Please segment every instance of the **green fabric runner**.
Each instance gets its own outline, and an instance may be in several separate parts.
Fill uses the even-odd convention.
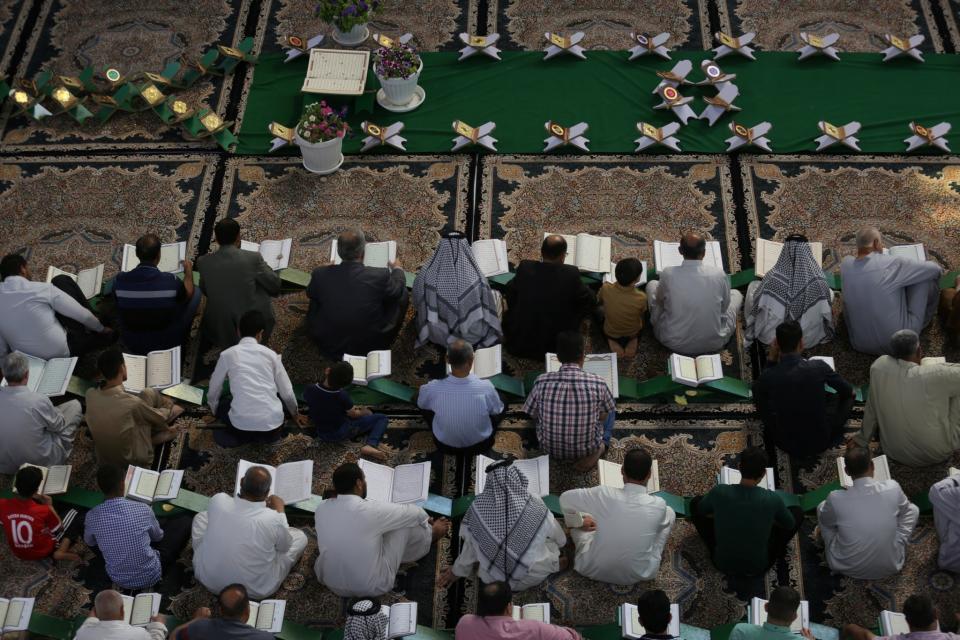
[[[713,52],[676,50],[671,61],[647,57],[630,63],[624,51],[589,51],[587,61],[564,55],[544,62],[542,52],[506,51],[500,63],[478,55],[458,64],[456,52],[424,53],[420,83],[426,93],[425,103],[412,112],[397,115],[374,105],[373,94],[380,85],[372,72],[368,74],[367,93],[358,98],[326,97],[335,103],[352,105],[349,120],[355,134],[344,142],[344,153],[357,153],[361,145],[360,121],[368,118],[381,125],[404,121],[408,152],[417,153],[449,152],[453,144],[452,120],[460,119],[474,126],[493,120],[500,153],[541,153],[544,147],[544,122],[553,119],[566,126],[587,121],[590,152],[633,153],[638,135],[635,124],[641,120],[660,126],[676,119],[669,110],[652,110],[660,99],[651,93],[659,80],[654,71],[671,69],[678,59],[691,59],[694,68],[687,78],[694,83],[704,78],[698,64]],[[743,113],[723,116],[712,129],[705,121],[692,121],[677,133],[683,152],[723,153],[732,117],[749,127],[765,120],[774,124],[768,137],[775,153],[809,152],[816,148],[817,122],[822,118],[838,126],[857,119],[864,126],[858,135],[863,153],[903,153],[910,120],[929,126],[945,121],[960,126],[960,56],[927,53],[925,64],[902,58],[883,64],[879,53],[841,53],[840,63],[821,56],[798,63],[796,52],[758,52],[755,62],[734,55],[719,61],[724,72],[736,74],[740,95],[734,103]],[[270,146],[269,121],[295,125],[304,104],[320,100],[320,95],[299,93],[308,62],[306,56],[284,65],[282,53],[269,53],[259,59],[242,124],[237,154],[266,154]],[[680,94],[696,97],[690,106],[698,115],[707,107],[701,96],[714,96],[715,88],[683,86]],[[831,153],[856,153],[838,144],[830,149]],[[560,153],[581,153],[573,147],[561,147]],[[650,152],[670,152],[659,145]],[[376,151],[393,152],[392,147],[379,147]]]

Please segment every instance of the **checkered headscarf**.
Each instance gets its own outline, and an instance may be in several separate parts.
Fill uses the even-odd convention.
[[[781,303],[785,309],[785,319],[791,319],[799,322],[805,313],[820,302],[830,300],[830,291],[822,269],[817,263],[807,242],[788,239],[785,243],[776,264],[763,278],[758,286],[754,300],[754,313],[758,312],[762,298],[766,294]]]
[[[380,603],[370,599],[363,599],[353,603],[346,621],[344,636],[344,640],[385,640],[388,624],[388,616],[382,612]]]

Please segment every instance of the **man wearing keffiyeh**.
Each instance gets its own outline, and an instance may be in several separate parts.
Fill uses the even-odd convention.
[[[385,640],[387,633],[388,617],[381,609],[380,603],[373,599],[361,599],[351,603],[350,612],[346,621],[344,633],[344,640]]]

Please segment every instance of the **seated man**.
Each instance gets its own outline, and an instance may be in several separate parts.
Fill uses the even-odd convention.
[[[356,463],[344,463],[333,472],[332,481],[336,496],[323,501],[316,510],[315,521],[319,554],[314,567],[318,580],[340,597],[383,595],[393,589],[400,564],[418,560],[429,552],[431,544],[448,533],[451,524],[445,519],[431,520],[423,509],[414,505],[366,501],[367,486],[362,470]]]
[[[938,611],[929,595],[925,594],[915,594],[908,597],[904,603],[902,611],[905,617],[910,633],[887,636],[880,636],[881,640],[960,640],[960,635],[940,630]],[[841,637],[851,640],[873,640],[877,637],[870,630],[855,624],[846,624],[842,630]]]
[[[541,246],[541,261],[523,260],[517,266],[514,277],[507,286],[505,293],[506,309],[503,322],[505,349],[514,356],[542,360],[546,352],[556,352],[556,336],[561,332],[579,330],[582,320],[590,314],[595,305],[595,296],[581,280],[579,271],[575,266],[563,264],[567,253],[567,243],[561,235],[551,235],[544,239]]]
[[[353,381],[354,371],[352,365],[344,361],[338,361],[325,369],[323,381],[304,389],[304,399],[308,407],[309,417],[315,428],[314,437],[325,442],[337,442],[347,440],[364,433],[367,437],[360,450],[360,454],[381,462],[387,459],[387,452],[380,448],[382,439],[388,427],[389,420],[386,415],[373,412],[370,408],[355,407],[347,389]]]
[[[344,628],[343,640],[382,640],[387,632],[389,624],[389,615],[384,611],[378,599],[357,599],[351,602]]]
[[[842,260],[840,269],[843,287],[843,312],[853,348],[864,353],[878,355],[890,353],[889,337],[898,330],[909,329],[919,333],[929,324],[937,308],[941,268],[931,260],[920,263],[905,258],[882,254],[884,247],[880,232],[874,228],[864,228],[857,233],[857,257],[847,256]]]
[[[790,628],[796,618],[801,599],[799,593],[787,586],[779,586],[772,591],[765,608],[767,614],[765,623],[761,625],[755,625],[748,623],[740,623],[736,624],[730,634],[730,640],[788,640],[797,638]],[[809,639],[814,638],[808,629],[804,629],[803,636]]]
[[[855,389],[824,361],[804,359],[801,354],[805,346],[801,325],[797,321],[790,320],[778,325],[776,332],[776,341],[768,351],[768,365],[754,386],[754,398],[764,426],[764,441],[775,445],[789,454],[802,457],[817,454],[841,442],[845,425],[856,398]],[[823,389],[827,384],[836,391],[832,394]]]
[[[643,327],[647,306],[647,295],[637,288],[643,272],[643,263],[635,258],[626,258],[617,263],[615,269],[615,283],[605,282],[598,293],[598,300],[601,305],[598,309],[598,315],[603,317],[603,332],[610,350],[620,358],[632,359],[636,357],[639,335]]]
[[[77,631],[74,640],[162,640],[166,639],[167,629],[165,623],[166,618],[162,615],[153,616],[150,621],[143,627],[130,625],[124,621],[124,600],[119,592],[107,589],[99,592],[96,596],[90,614]]]
[[[217,604],[220,617],[212,617],[210,609],[203,607],[197,610],[192,620],[179,626],[171,632],[169,640],[274,640],[274,634],[259,630],[247,624],[250,614],[250,602],[246,588],[242,584],[234,583],[223,588],[219,594]]]
[[[248,468],[241,481],[239,497],[218,492],[210,501],[207,511],[197,514],[192,530],[194,572],[198,581],[210,591],[216,593],[232,583],[244,584],[250,596],[256,600],[267,598],[277,591],[295,563],[299,560],[307,545],[306,535],[298,529],[288,526],[284,501],[276,495],[269,495],[272,481],[269,471],[263,467],[256,466]]]
[[[947,461],[960,446],[960,363],[925,364],[921,366],[922,354],[918,334],[911,330],[902,330],[894,334],[890,341],[892,356],[884,355],[877,359],[870,368],[870,385],[861,430],[852,439],[854,443],[866,447],[878,430],[882,451],[895,460],[908,466],[923,467]]]
[[[462,545],[455,562],[436,582],[441,589],[447,587],[460,577],[468,577],[476,573],[483,584],[505,579],[513,590],[522,591],[538,586],[550,575],[566,568],[566,558],[561,559],[561,549],[566,543],[566,537],[562,528],[540,498],[530,494],[526,477],[507,459],[489,465],[486,470],[486,480],[484,488],[469,507],[459,530]]]
[[[146,388],[137,395],[126,393],[122,383],[128,379],[123,354],[115,348],[102,352],[98,360],[98,368],[105,381],[102,388],[90,388],[86,394],[86,421],[93,439],[98,462],[102,464],[130,465],[151,467],[154,457],[154,447],[175,438],[181,430],[168,425],[183,413],[183,409],[156,389]]]
[[[219,248],[214,252],[206,254],[198,259],[196,269],[201,274],[200,289],[207,298],[202,321],[202,333],[216,348],[225,349],[236,344],[238,340],[236,329],[242,315],[249,310],[256,310],[262,313],[266,321],[263,343],[268,342],[275,323],[271,298],[279,295],[281,288],[281,279],[267,264],[259,252],[240,250],[241,232],[239,224],[233,218],[223,218],[214,225],[214,235]]]
[[[673,352],[694,356],[718,352],[728,343],[736,328],[736,318],[742,303],[742,293],[731,289],[727,275],[716,267],[702,263],[706,252],[706,241],[700,234],[689,232],[682,236],[679,250],[684,259],[681,265],[665,268],[657,281],[649,282],[646,287],[650,311],[650,318],[656,339]]]
[[[40,468],[28,466],[16,472],[13,483],[16,492],[13,497],[0,499],[0,525],[4,529],[11,552],[20,560],[40,560],[51,556],[55,560],[81,561],[81,556],[71,551],[71,543],[78,540],[82,529],[76,510],[68,511],[62,521],[53,507],[51,498],[38,492],[44,477]]]
[[[719,484],[702,497],[694,498],[690,507],[692,519],[698,533],[711,553],[714,565],[724,574],[751,577],[761,575],[768,571],[785,552],[787,545],[802,525],[802,511],[797,507],[788,508],[777,494],[757,485],[765,478],[768,457],[760,447],[750,447],[740,454],[739,468],[742,478],[740,483],[735,485]]]
[[[460,618],[455,631],[455,640],[507,640],[513,638],[522,638],[526,640],[581,640],[580,634],[571,628],[552,625],[547,622],[532,620],[514,620],[512,616],[513,607],[512,590],[508,583],[500,581],[487,584],[481,584],[477,598],[477,615],[466,614]]]
[[[844,458],[846,472],[853,480],[853,487],[832,492],[818,508],[819,529],[823,539],[826,559],[831,571],[854,578],[866,580],[882,579],[898,573],[904,565],[907,542],[917,522],[919,511],[908,499],[895,480],[874,481],[874,467],[870,451],[862,447],[854,446],[847,448]]]
[[[960,289],[960,276],[958,276],[955,281],[953,286],[941,290],[940,294],[939,311],[940,318],[944,324],[946,336],[946,343],[950,346],[957,346],[960,342],[960,298],[957,294]]]
[[[616,416],[614,399],[604,380],[595,374],[585,372],[582,368],[585,356],[583,336],[579,332],[565,331],[557,335],[557,356],[561,366],[559,371],[539,375],[522,409],[536,421],[537,437],[541,447],[552,457],[564,460],[574,460],[577,471],[586,471],[594,467],[607,450]]]
[[[802,328],[806,347],[812,347],[831,340],[835,333],[832,309],[833,293],[829,287],[823,269],[814,257],[806,237],[799,235],[790,235],[784,241],[784,245],[777,263],[760,280],[756,280],[748,286],[744,307],[744,344],[749,347],[755,339],[768,346],[773,343],[777,327],[786,321],[797,321]]]
[[[940,569],[960,573],[960,478],[952,476],[943,479],[931,486],[928,495],[933,507],[933,514],[940,544],[937,564]]]
[[[68,276],[58,275],[49,283],[31,282],[32,275],[23,256],[11,253],[0,260],[0,355],[15,350],[43,359],[84,355],[108,345],[115,337],[111,329],[104,327],[92,311],[78,284]]]
[[[637,613],[639,621],[645,631],[640,640],[665,640],[673,638],[669,630],[672,621],[671,604],[670,600],[666,593],[659,589],[652,589],[644,592],[639,596],[637,603]]]
[[[86,513],[84,529],[84,541],[90,547],[99,549],[99,554],[87,581],[97,588],[111,582],[124,589],[141,590],[157,585],[175,564],[187,542],[193,515],[189,514],[164,518],[162,526],[157,520],[150,505],[124,498],[125,467],[102,465],[97,472],[97,483],[106,500]]]
[[[494,426],[501,421],[504,413],[504,404],[490,381],[478,378],[472,371],[474,355],[472,345],[457,338],[447,348],[447,362],[452,370],[446,378],[430,381],[419,389],[417,403],[433,433],[434,440],[440,450],[452,454],[474,455],[486,453],[492,448],[495,440]]]
[[[648,494],[647,485],[651,474],[652,458],[647,451],[636,447],[626,454],[622,468],[624,487],[620,489],[602,485],[589,488],[568,490],[559,497],[563,513],[583,513],[583,527],[570,529],[570,535],[576,546],[574,569],[586,577],[603,582],[626,585],[654,579],[659,569],[663,550],[676,518],[675,512],[659,497]]]
[[[369,351],[389,349],[403,325],[409,301],[404,272],[395,261],[386,268],[367,267],[363,263],[366,240],[362,231],[345,231],[338,236],[337,252],[343,262],[338,265],[319,267],[313,271],[307,291],[310,302],[307,318],[308,333],[315,340],[322,355],[339,360],[343,354],[366,355]]]
[[[47,396],[32,391],[28,388],[29,374],[29,362],[23,354],[15,351],[3,358],[2,371],[7,386],[0,387],[0,414],[4,417],[0,424],[0,439],[5,443],[0,449],[0,473],[13,474],[25,463],[43,466],[60,465],[65,464],[72,450],[74,437],[84,414],[78,400],[70,400],[55,407]]]
[[[214,431],[214,439],[222,447],[233,447],[245,444],[261,444],[279,441],[284,423],[284,407],[297,424],[306,425],[307,417],[300,415],[291,382],[278,354],[260,343],[265,332],[266,320],[260,311],[248,311],[241,317],[238,330],[241,337],[239,344],[222,351],[210,379],[207,398],[210,409],[227,428]],[[221,397],[225,380],[229,380],[230,396]]]
[[[116,299],[121,328],[121,339],[129,353],[145,355],[151,351],[169,349],[182,344],[190,328],[200,303],[200,292],[194,287],[192,262],[183,259],[183,281],[173,274],[159,270],[162,242],[156,234],[146,234],[136,241],[136,254],[141,263],[129,272],[121,272],[116,275],[113,291]]]

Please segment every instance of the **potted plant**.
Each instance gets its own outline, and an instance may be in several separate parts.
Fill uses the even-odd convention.
[[[388,102],[400,106],[407,105],[412,101],[423,65],[422,60],[414,48],[406,44],[400,44],[394,47],[382,47],[374,52],[374,59],[373,68]]]
[[[295,131],[295,142],[300,147],[305,168],[313,173],[326,174],[335,171],[343,163],[342,140],[350,128],[346,121],[346,107],[339,111],[331,107],[324,101],[305,106]]]
[[[321,19],[334,27],[333,39],[338,43],[345,46],[355,46],[365,41],[369,34],[366,24],[371,18],[372,14],[378,7],[380,0],[321,0],[316,9],[316,13]]]

